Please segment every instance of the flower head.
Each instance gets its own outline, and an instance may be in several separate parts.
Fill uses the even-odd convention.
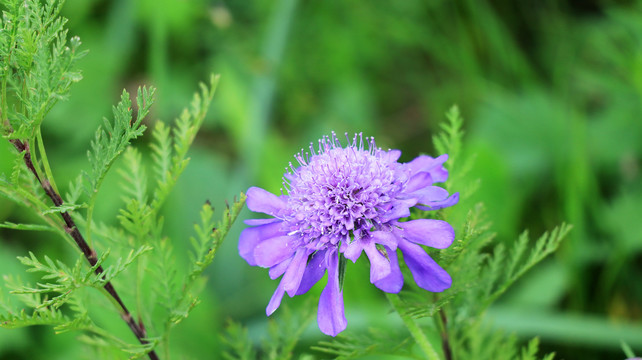
[[[448,155],[436,157],[420,156],[408,163],[399,163],[400,150],[383,150],[377,147],[373,138],[365,138],[359,133],[344,148],[334,133],[319,140],[316,147],[311,144],[308,152],[302,151],[295,156],[298,165],[289,164],[283,181],[287,194],[277,196],[260,188],[252,187],[247,191],[247,203],[250,210],[271,215],[270,219],[247,220],[245,224],[252,225],[240,234],[239,253],[250,265],[268,268],[271,279],[282,278],[266,309],[268,316],[277,309],[285,292],[291,297],[307,292],[327,271],[329,280],[319,299],[318,324],[323,333],[334,336],[345,329],[347,324],[344,314],[342,291],[339,284],[339,255],[356,262],[364,250],[370,262],[370,281],[383,291],[394,293],[399,292],[404,284],[395,251],[399,248],[417,284],[426,290],[440,292],[450,287],[451,279],[447,272],[434,262],[420,245],[442,249],[448,247],[454,239],[454,230],[446,221],[425,219],[398,221],[410,215],[410,208],[415,207],[424,210],[434,210],[457,204],[458,194],[449,195],[445,189],[432,185],[446,180],[449,174],[443,165]]]

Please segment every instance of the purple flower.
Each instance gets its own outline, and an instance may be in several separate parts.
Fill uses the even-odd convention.
[[[377,147],[373,138],[366,138],[366,147],[361,134],[354,136],[351,144],[344,148],[334,133],[319,140],[317,149],[311,144],[309,153],[302,151],[295,157],[300,166],[290,164],[284,179],[287,195],[278,196],[255,186],[247,190],[247,204],[250,210],[267,214],[273,218],[247,220],[246,224],[252,226],[241,233],[239,243],[239,253],[250,265],[268,268],[271,279],[282,278],[266,309],[268,317],[278,308],[285,292],[291,297],[306,292],[328,272],[328,280],[319,300],[318,323],[322,333],[335,336],[346,328],[339,270],[340,254],[355,262],[364,250],[370,262],[370,281],[383,291],[395,294],[401,290],[404,282],[395,251],[400,249],[416,283],[427,291],[440,292],[451,286],[451,277],[424,250],[421,245],[442,249],[447,248],[454,239],[454,229],[446,221],[426,219],[399,221],[409,216],[411,207],[426,210],[434,210],[454,205],[458,200],[458,192],[450,196],[447,191],[432,184],[445,181],[449,175],[443,164],[447,159],[447,154],[438,157],[420,156],[408,163],[396,162],[401,154],[399,150],[385,151]]]

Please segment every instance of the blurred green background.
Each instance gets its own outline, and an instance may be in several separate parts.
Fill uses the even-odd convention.
[[[458,104],[466,121],[465,153],[475,157],[471,178],[481,178],[481,187],[474,199],[456,205],[465,208],[483,200],[500,242],[512,242],[524,228],[536,236],[565,220],[575,227],[556,256],[535,268],[489,312],[489,323],[525,338],[540,335],[544,351],[556,351],[559,359],[624,359],[619,340],[626,340],[639,355],[642,350],[642,1],[555,1],[459,0],[348,2],[332,1],[68,0],[64,8],[71,34],[79,36],[90,53],[79,63],[85,79],[72,88],[71,99],[56,106],[44,125],[44,138],[58,185],[70,182],[87,164],[86,152],[91,136],[124,88],[131,90],[144,83],[159,87],[151,118],[171,121],[188,102],[199,81],[206,80],[211,72],[222,74],[215,102],[191,153],[192,161],[165,210],[166,232],[180,249],[198,216],[199,207],[207,198],[220,210],[224,202],[253,184],[279,193],[282,172],[294,153],[330,131],[372,134],[382,148],[401,148],[404,162],[421,153],[434,153],[431,140],[450,105]],[[240,221],[216,257],[200,307],[174,334],[173,347],[178,359],[216,358],[222,346],[219,336],[227,318],[242,322],[258,340],[267,322],[263,311],[277,283],[268,279],[265,269],[251,268],[235,253]],[[55,336],[49,327],[0,331],[0,356],[7,359],[80,359],[84,351],[71,334]],[[382,324],[381,315],[387,308],[383,295],[367,281],[367,268],[351,265],[345,293],[349,331],[359,332]],[[0,273],[16,273],[22,270],[15,257],[33,249],[73,259],[74,249],[47,234],[0,230]],[[106,222],[115,222],[116,211],[122,204],[117,193],[118,176],[112,176],[99,201],[97,217]],[[0,222],[29,219],[22,209],[0,198]],[[0,143],[0,170],[8,171],[8,142]],[[313,327],[306,335],[302,348],[324,338]],[[284,303],[297,307],[306,300],[285,298]],[[136,143],[145,146],[149,136]]]

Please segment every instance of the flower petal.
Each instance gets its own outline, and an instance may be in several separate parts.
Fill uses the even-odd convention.
[[[291,257],[294,253],[300,242],[299,239],[289,236],[277,236],[265,240],[257,244],[254,250],[254,259],[257,265],[263,267],[271,267]]]
[[[284,290],[281,282],[275,291],[267,307],[266,308],[266,312],[267,316],[269,316],[279,307],[282,300],[284,294]]]
[[[432,177],[429,172],[419,172],[411,177],[407,183],[404,189],[405,192],[411,193],[418,190],[428,186],[432,185],[433,181]]]
[[[403,229],[402,236],[406,239],[419,244],[441,249],[445,249],[451,245],[455,236],[454,230],[450,224],[445,221],[440,220],[422,219],[398,223],[396,224]]]
[[[285,200],[261,188],[255,187],[250,187],[247,192],[247,205],[250,210],[256,212],[260,212],[275,216],[283,209],[286,208],[287,204]]]
[[[293,297],[298,289],[302,279],[306,266],[309,254],[308,250],[304,248],[299,248],[296,252],[282,279],[281,284],[283,284],[283,287],[290,297]]]
[[[321,279],[325,273],[326,267],[325,258],[326,250],[322,250],[314,253],[309,259],[307,264],[302,278],[299,287],[296,292],[296,295],[300,295],[305,293]]]
[[[244,220],[245,225],[254,226],[264,225],[276,222],[280,222],[281,220],[277,218],[268,218],[266,219],[250,219]]]
[[[244,229],[240,235],[238,246],[239,253],[250,265],[255,266],[257,265],[254,256],[254,250],[259,244],[269,238],[278,236],[282,234],[280,230],[281,226],[281,221],[251,228]]]
[[[444,154],[436,158],[433,158],[429,156],[425,155],[417,157],[407,164],[407,165],[411,170],[412,175],[416,174],[420,172],[429,172],[432,178],[434,183],[442,182],[446,181],[448,177],[448,172],[442,165],[448,158],[448,154]]]
[[[380,218],[381,222],[389,222],[387,221],[403,218],[410,216],[410,207],[415,206],[418,200],[415,199],[398,199],[393,203],[393,207]]]
[[[292,258],[285,260],[269,268],[269,278],[273,280],[278,278],[285,273],[286,269],[287,270]]]
[[[398,243],[397,236],[392,232],[397,230],[390,231],[384,230],[380,230],[378,231],[374,231],[370,233],[375,243],[383,245],[392,249],[392,250],[396,250],[397,246],[397,241]]]
[[[346,258],[354,262],[358,261],[357,260],[360,256],[364,247],[364,243],[362,239],[355,239],[348,244],[343,252],[343,253]]]
[[[393,149],[381,154],[383,160],[392,163],[397,161],[401,155],[401,151],[396,149]]]
[[[370,282],[373,283],[382,279],[389,275],[391,271],[390,263],[376,247],[374,241],[369,240],[367,244],[364,248],[370,262]]]
[[[443,201],[443,200],[447,199],[449,195],[448,191],[440,187],[436,186],[428,186],[421,189],[410,194],[410,196],[417,199],[419,204],[429,204],[433,202]]]
[[[342,292],[339,287],[338,268],[338,255],[336,251],[328,252],[326,258],[328,273],[328,281],[324,289],[321,294],[319,302],[317,319],[320,330],[326,335],[335,336],[347,328],[347,322],[344,313],[344,308]]]
[[[451,286],[452,282],[450,275],[433,260],[420,246],[405,240],[399,240],[399,247],[403,253],[405,262],[412,274],[415,281],[419,287],[432,292],[439,292],[443,291]]]
[[[459,197],[459,193],[454,193],[449,197],[443,200],[439,201],[435,201],[424,204],[419,204],[415,206],[419,209],[430,211],[452,206],[458,203]]]
[[[386,247],[386,252],[387,252],[390,264],[390,273],[385,277],[375,282],[374,281],[374,285],[381,290],[390,293],[398,293],[402,289],[404,280],[399,265],[396,251],[391,250],[390,248]]]

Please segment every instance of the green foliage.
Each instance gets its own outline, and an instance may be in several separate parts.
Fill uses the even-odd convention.
[[[76,61],[86,53],[79,50],[80,42],[78,36],[67,40],[67,32],[64,28],[67,21],[59,15],[63,3],[55,0],[48,0],[43,4],[38,0],[13,0],[4,2],[7,9],[3,14],[2,27],[0,34],[0,56],[3,60],[1,71],[3,134],[15,139],[22,139],[34,136],[45,116],[58,100],[65,99],[71,85],[83,77],[74,67]]]
[[[136,101],[138,110],[137,115],[135,120],[133,119],[132,106],[129,93],[124,89],[119,104],[113,108],[114,119],[113,123],[104,118],[104,125],[97,130],[94,140],[91,143],[91,149],[88,153],[89,162],[91,165],[91,172],[83,174],[90,185],[85,190],[88,196],[95,197],[100,185],[111,166],[118,156],[126,149],[130,142],[143,134],[147,127],[141,123],[148,113],[153,102],[154,88],[149,89],[145,87],[138,89]]]
[[[228,349],[222,354],[224,359],[231,360],[252,360],[257,359],[257,354],[252,342],[248,335],[248,330],[240,324],[232,321],[230,321],[226,327],[226,332],[223,337],[223,341]]]
[[[335,341],[320,341],[317,346],[313,346],[312,349],[334,356],[338,359],[342,360],[360,358],[367,355],[383,354],[405,356],[409,358],[421,359],[408,350],[412,342],[412,338],[403,337],[396,333],[374,329],[369,329],[368,333],[362,334],[349,333],[340,335]]]
[[[485,306],[489,305],[501,295],[518,279],[534,266],[557,249],[561,242],[571,229],[571,226],[564,224],[543,235],[531,247],[527,232],[523,233],[514,244],[511,252],[507,254],[502,244],[498,244],[495,248],[492,257],[488,259],[487,266],[488,274],[482,281],[481,287],[485,293],[483,298],[487,300]],[[529,255],[526,257],[527,250],[529,250]]]
[[[198,304],[197,294],[202,290],[199,286],[202,279],[201,274],[213,261],[218,248],[229,231],[233,223],[245,204],[245,195],[241,194],[241,198],[224,211],[221,221],[217,223],[214,219],[214,210],[210,204],[205,204],[200,211],[201,223],[194,226],[197,237],[191,237],[190,241],[193,247],[190,257],[191,268],[181,282],[180,290],[175,288],[175,284],[164,281],[160,277],[171,279],[171,274],[178,270],[170,268],[157,273],[159,284],[165,284],[164,288],[157,292],[157,296],[172,295],[168,316],[165,321],[166,328],[172,328],[187,318],[192,309]],[[164,256],[168,259],[172,254],[171,249],[166,249]],[[172,264],[171,260],[166,264]]]
[[[223,212],[221,221],[217,221],[212,206],[207,204],[201,209],[201,224],[195,226],[195,236],[189,239],[193,247],[186,269],[174,260],[175,253],[169,238],[164,235],[161,207],[189,162],[188,152],[202,124],[213,97],[218,77],[212,76],[208,85],[201,84],[200,91],[171,127],[157,121],[153,134],[152,155],[149,159],[129,144],[143,135],[146,127],[142,122],[151,110],[155,88],[139,87],[134,107],[126,90],[113,110],[113,120],[105,119],[96,132],[88,152],[89,166],[70,185],[66,203],[58,192],[42,139],[41,124],[56,102],[65,98],[71,84],[81,79],[80,73],[72,67],[81,55],[78,38],[72,38],[67,46],[66,20],[59,16],[62,2],[51,0],[44,3],[34,1],[7,1],[0,36],[0,58],[2,62],[2,117],[3,135],[15,149],[10,176],[0,173],[0,194],[9,200],[27,207],[43,224],[1,222],[0,228],[15,230],[53,231],[71,245],[76,253],[81,250],[73,266],[68,266],[64,258],[48,254],[38,256],[33,252],[17,258],[29,274],[36,275],[36,285],[7,275],[4,282],[11,296],[0,298],[0,327],[15,328],[36,325],[51,325],[57,334],[74,332],[100,356],[139,358],[159,349],[169,354],[169,334],[171,329],[185,319],[197,304],[205,282],[204,271],[213,262],[215,254],[244,205],[244,194]],[[118,215],[119,227],[92,220],[103,183],[121,155],[124,162],[119,171],[122,180],[119,191],[124,204]],[[110,315],[115,319],[132,319],[128,326],[141,328],[142,335],[135,334],[141,344],[131,343],[131,335],[116,334],[102,321],[102,311],[95,307],[97,294],[103,294],[114,305]],[[147,176],[149,161],[156,180],[150,188]],[[135,301],[133,314],[123,302]],[[20,303],[20,312],[13,307],[12,300]]]
[[[517,337],[513,335],[507,337],[502,331],[494,331],[487,327],[482,325],[476,324],[470,328],[464,337],[456,338],[454,347],[459,350],[454,352],[454,357],[456,358],[468,356],[483,359],[514,360],[552,360],[554,357],[554,353],[548,354],[543,357],[537,355],[539,348],[539,338],[532,338],[526,345],[520,348]]]
[[[456,164],[461,154],[463,135],[464,135],[463,126],[463,119],[460,114],[460,110],[457,106],[453,106],[446,114],[447,122],[440,123],[440,125],[442,132],[435,136],[433,136],[433,143],[438,154],[449,154],[449,158],[448,165],[451,170]],[[459,171],[462,175],[466,171]]]
[[[210,88],[201,83],[201,93],[195,94],[190,107],[184,110],[176,121],[175,126],[172,130],[173,139],[170,135],[170,130],[161,122],[157,123],[153,133],[155,142],[151,146],[153,153],[154,171],[158,178],[157,185],[151,206],[157,208],[163,204],[170,190],[174,185],[179,176],[185,169],[188,163],[186,155],[198,131],[202,124],[212,99],[220,77],[212,75],[210,79]]]
[[[10,222],[5,222],[0,224],[0,228],[4,228],[16,230],[21,230],[42,231],[53,231],[51,227],[43,225],[35,224],[17,224]]]
[[[244,327],[233,321],[229,322],[223,335],[223,341],[227,348],[223,353],[223,357],[228,360],[248,360],[252,359],[275,360],[287,360],[292,359],[295,354],[294,350],[298,343],[304,331],[310,324],[314,318],[314,306],[312,306],[312,300],[308,299],[304,306],[300,309],[293,310],[286,305],[283,306],[283,315],[277,320],[273,320],[268,323],[267,337],[261,339],[260,351],[256,350],[253,342],[248,335],[248,331]]]
[[[62,324],[70,324],[69,319],[62,315],[62,311],[55,309],[45,309],[41,311],[36,311],[31,314],[29,314],[24,310],[17,314],[9,314],[0,316],[0,320],[3,328],[12,329],[29,326],[40,325],[58,326]]]

